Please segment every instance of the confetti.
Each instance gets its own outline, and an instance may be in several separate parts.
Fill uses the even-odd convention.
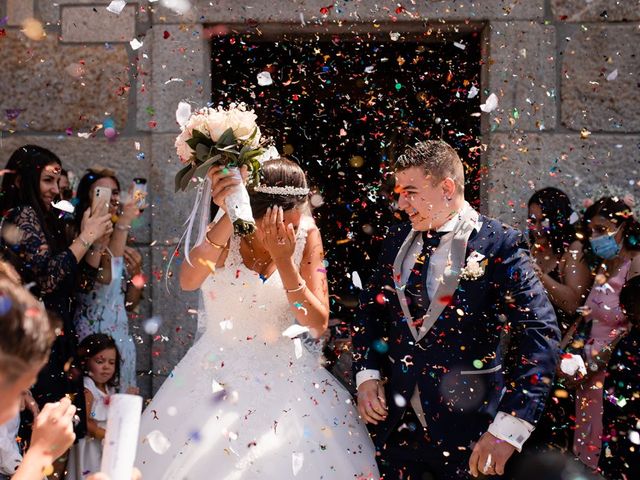
[[[257,81],[259,86],[268,86],[273,84],[273,80],[270,73],[267,71],[262,71],[264,72],[260,72],[257,76]]]
[[[112,0],[111,3],[105,8],[110,12],[119,15],[122,11],[126,5],[126,1],[124,0]]]
[[[152,430],[146,437],[150,447],[157,455],[162,455],[168,451],[171,447],[171,443],[165,435],[161,432],[157,430]]]
[[[482,112],[489,113],[493,111],[497,108],[498,104],[498,99],[495,93],[491,93],[488,98],[487,97],[486,103],[480,105],[480,108]]]

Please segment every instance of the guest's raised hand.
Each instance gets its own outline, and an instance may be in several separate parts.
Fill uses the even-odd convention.
[[[138,250],[134,248],[129,246],[125,246],[124,252],[124,256],[125,266],[130,279],[141,273],[142,267],[142,256]]]
[[[380,422],[386,420],[388,414],[384,389],[381,380],[372,379],[364,382],[358,387],[357,396],[357,405],[358,411],[365,422],[376,425]]]
[[[90,209],[87,209],[84,214],[81,224],[81,230],[80,235],[83,240],[90,243],[94,243],[101,238],[112,233],[113,229],[113,225],[111,219],[111,214],[107,212],[105,213],[98,213],[92,214]]]
[[[260,233],[262,242],[274,261],[285,259],[292,258],[294,254],[296,241],[295,238],[295,230],[292,224],[285,225],[284,220],[284,212],[282,207],[269,207],[262,219]]]
[[[128,192],[125,201],[121,205],[121,213],[119,217],[118,223],[124,225],[129,225],[139,216],[141,211],[138,207],[138,199],[135,198],[133,187],[131,187]]]
[[[59,402],[46,404],[40,413],[35,419],[34,423],[30,448],[49,456],[54,460],[64,454],[73,443],[75,439],[75,435],[73,431],[73,418],[77,409],[68,398],[63,398]]]
[[[225,198],[235,190],[236,186],[240,184],[241,182],[230,169],[222,165],[216,164],[210,168],[207,174],[211,180],[212,186],[211,196],[214,203],[226,213],[227,209],[225,202]],[[247,180],[249,173],[247,166],[243,165],[240,168],[243,183]]]

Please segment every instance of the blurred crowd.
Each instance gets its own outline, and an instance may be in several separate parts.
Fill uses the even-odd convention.
[[[1,427],[0,478],[9,478],[15,472],[24,451],[30,452],[37,443],[38,422],[48,405],[59,405],[63,398],[68,411],[73,410],[74,446],[59,451],[42,473],[58,478],[80,479],[99,471],[109,395],[116,392],[138,393],[136,382],[136,346],[129,331],[130,316],[135,314],[143,293],[145,281],[142,271],[142,255],[133,245],[130,229],[144,207],[144,191],[135,191],[142,179],[123,190],[115,171],[100,167],[91,167],[78,179],[62,168],[62,162],[53,152],[35,145],[24,145],[12,154],[3,172],[0,202],[2,215],[1,236],[4,284],[2,293],[3,341],[25,341],[26,330],[37,336],[38,351],[29,355],[19,352],[33,375],[21,383],[23,410],[8,417]],[[20,300],[12,296],[16,291],[38,308],[39,332],[31,332],[34,324],[26,325],[4,325],[5,317],[20,315]],[[30,319],[29,314],[34,307],[27,307],[24,322]],[[3,345],[0,358],[10,354]],[[5,377],[5,366],[1,365],[0,376]]]

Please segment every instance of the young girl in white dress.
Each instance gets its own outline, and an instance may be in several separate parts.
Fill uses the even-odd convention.
[[[109,396],[115,394],[118,386],[120,377],[121,357],[114,339],[106,334],[99,333],[89,335],[80,343],[79,350],[80,361],[85,374],[84,381],[87,416],[87,435],[76,443],[71,450],[67,468],[66,480],[83,480],[93,473],[99,472],[102,458],[103,443],[108,414]]]
[[[184,290],[201,289],[203,304],[201,318],[207,329],[170,375],[143,414],[136,466],[141,470],[144,478],[180,480],[213,478],[221,480],[302,478],[306,480],[321,479],[362,479],[379,478],[375,462],[375,449],[346,389],[321,364],[317,355],[304,348],[298,334],[306,330],[317,339],[327,328],[329,313],[328,289],[321,236],[310,215],[307,200],[309,191],[304,173],[297,164],[282,158],[265,162],[262,167],[260,186],[249,190],[252,210],[258,224],[255,234],[241,238],[233,234],[233,227],[226,213],[225,198],[241,182],[225,168],[215,166],[210,172],[213,200],[226,214],[210,225],[202,243],[190,251],[190,262],[182,262],[180,282]]]

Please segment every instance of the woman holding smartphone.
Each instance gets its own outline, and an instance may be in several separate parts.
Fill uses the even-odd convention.
[[[132,188],[126,199],[121,199],[120,184],[113,169],[89,169],[80,181],[77,192],[78,206],[76,212],[77,219],[88,210],[104,209],[110,216],[114,224],[113,231],[95,243],[95,248],[101,259],[98,281],[90,292],[79,294],[78,305],[75,317],[75,324],[80,341],[89,335],[95,333],[107,333],[115,339],[123,361],[121,372],[121,391],[131,393],[137,391],[136,372],[136,355],[135,344],[129,332],[127,312],[136,308],[140,300],[142,291],[140,287],[142,257],[136,249],[127,245],[132,222],[139,216],[142,204],[138,202]]]
[[[3,256],[11,262],[33,294],[41,299],[52,318],[61,323],[61,327],[53,345],[51,353],[32,390],[33,396],[41,408],[47,403],[60,401],[64,396],[69,396],[77,407],[80,418],[84,419],[84,392],[81,371],[75,368],[73,362],[78,346],[73,321],[75,306],[75,292],[92,287],[97,271],[99,257],[91,254],[91,247],[94,242],[111,232],[112,226],[108,213],[87,212],[79,217],[77,236],[71,242],[64,234],[64,224],[51,204],[59,194],[58,180],[61,173],[61,161],[53,152],[35,145],[25,145],[14,152],[7,163],[3,177],[0,199],[0,210],[2,214],[1,237]],[[80,420],[75,429],[76,436],[81,439],[85,433],[85,422]],[[64,462],[56,462],[56,468],[64,468]]]

